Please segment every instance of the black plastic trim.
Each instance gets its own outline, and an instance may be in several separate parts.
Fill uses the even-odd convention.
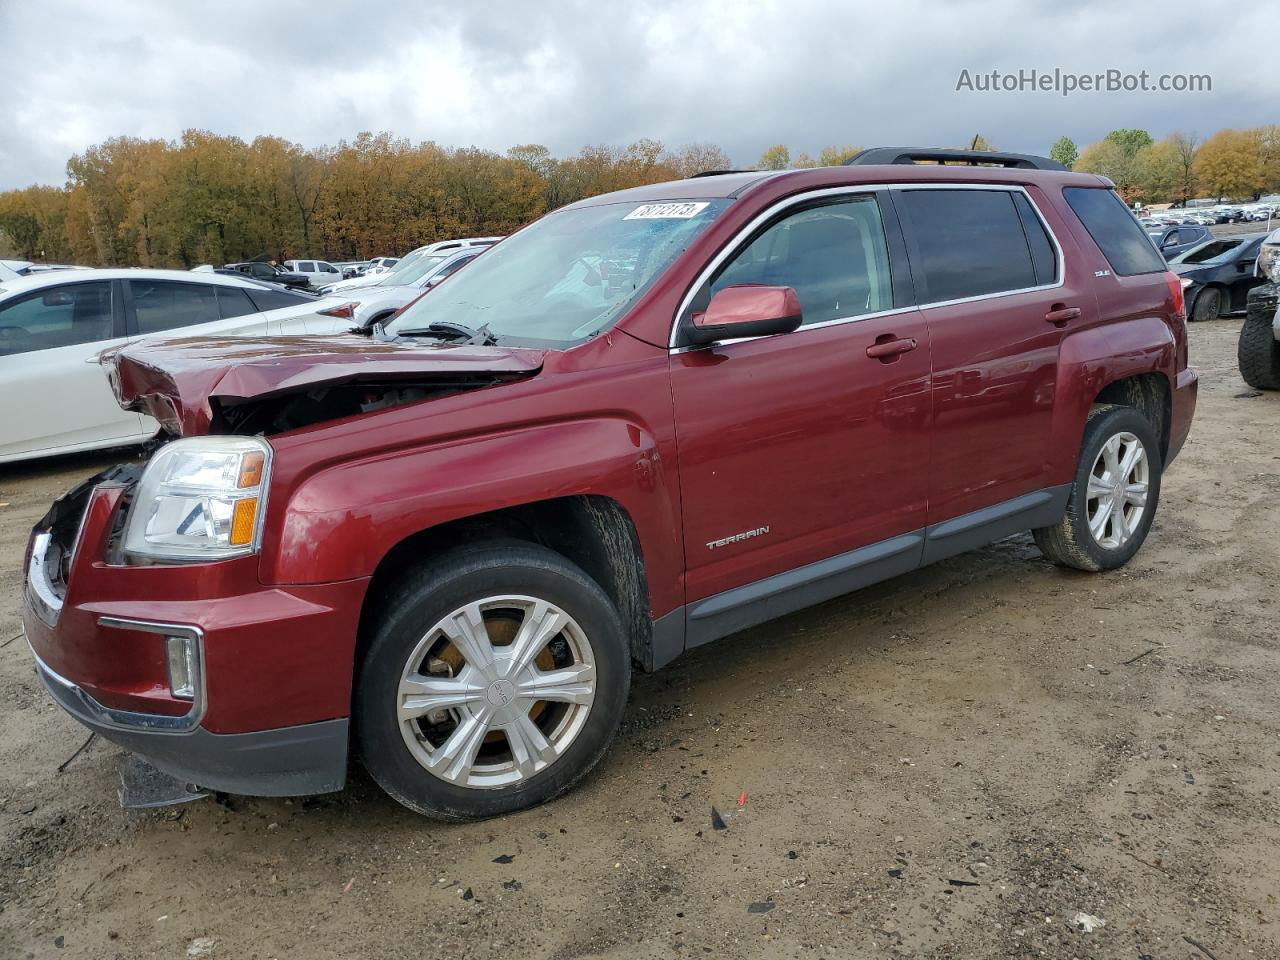
[[[1068,172],[1065,166],[1049,158],[1036,155],[944,148],[890,147],[867,148],[846,161],[845,165],[891,165],[914,164],[921,161],[978,166],[995,166],[1009,168],[1044,170]]]
[[[79,688],[48,670],[37,658],[37,674],[56,703],[87,728],[139,756],[170,776],[213,790],[252,796],[297,796],[339,791],[345,785],[348,751],[349,719],[343,718],[269,730],[232,734],[214,734],[199,726],[186,733],[159,732],[142,729],[127,729],[103,721],[74,694]]]
[[[681,648],[691,649],[727,635],[905,573],[953,555],[972,550],[1011,535],[1054,524],[1063,517],[1072,485],[1068,484],[1039,490],[851,551],[728,590],[680,608],[654,621],[653,670],[676,658]]]
[[[932,525],[927,530],[922,565],[930,564],[950,556],[969,551],[1020,532],[1053,525],[1064,515],[1071,488],[1070,483],[1056,487],[1043,489]]]

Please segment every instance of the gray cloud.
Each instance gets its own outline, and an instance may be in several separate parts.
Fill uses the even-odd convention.
[[[1203,4],[1173,0],[1158,7],[1036,2],[869,3],[834,0],[714,0],[699,4],[661,0],[616,6],[583,0],[491,1],[482,4],[381,2],[363,5],[235,0],[201,6],[151,0],[20,3],[0,1],[0,86],[10,113],[0,144],[0,189],[36,182],[62,183],[67,156],[113,135],[174,138],[189,126],[237,135],[278,134],[308,145],[349,139],[362,130],[386,130],[411,139],[504,149],[518,142],[540,142],[563,154],[589,143],[625,143],[646,135],[677,145],[697,140],[721,143],[739,163],[750,164],[772,142],[815,153],[824,144],[960,144],[979,131],[1002,148],[1042,153],[1062,133],[1084,144],[1119,126],[1142,126],[1158,137],[1178,128],[1200,132],[1279,121],[1280,73],[1241,51],[1272,28],[1265,4],[1246,4],[1225,17],[1205,16]],[[1107,70],[1209,73],[1212,93],[957,93],[959,72],[1056,68],[1081,73]]]

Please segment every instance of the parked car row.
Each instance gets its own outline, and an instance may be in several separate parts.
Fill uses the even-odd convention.
[[[1197,208],[1172,208],[1160,211],[1146,211],[1138,215],[1139,222],[1147,229],[1181,225],[1193,225],[1210,226],[1228,223],[1253,222],[1264,222],[1276,216],[1278,208],[1271,204],[1254,204],[1242,206],[1205,207]]]

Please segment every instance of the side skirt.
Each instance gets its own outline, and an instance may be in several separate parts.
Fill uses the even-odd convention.
[[[653,670],[673,660],[679,653],[739,631],[1004,538],[1017,533],[1054,524],[1062,518],[1070,492],[1069,484],[1037,491],[936,524],[725,591],[675,610],[655,620]]]

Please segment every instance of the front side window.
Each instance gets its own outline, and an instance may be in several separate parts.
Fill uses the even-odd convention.
[[[164,280],[128,280],[136,318],[136,332],[143,336],[202,323],[217,321],[220,317],[215,289],[210,285]]]
[[[905,190],[897,194],[899,207],[907,221],[912,245],[913,274],[920,303],[935,303],[1027,289],[1039,286],[1027,236],[1011,190],[932,189],[928,190]]]
[[[1144,235],[1142,228],[1131,216],[1127,208],[1113,190],[1102,188],[1072,188],[1063,189],[1063,195],[1105,257],[1115,274],[1124,276],[1164,271],[1166,267],[1163,258]],[[1176,244],[1177,230],[1171,232]]]
[[[0,305],[0,355],[10,355],[106,340],[113,338],[112,289],[110,281],[96,281],[45,288]]]
[[[893,308],[887,247],[878,204],[871,194],[803,209],[784,217],[760,233],[720,271],[709,286],[712,294],[728,286],[751,285],[787,286],[795,289],[802,306],[802,326],[855,317]]]
[[[567,347],[609,328],[730,203],[726,200],[611,203],[555,211],[490,249],[471,266],[404,310],[386,330],[391,336],[428,328],[432,323],[451,323],[486,332],[501,341]]]

